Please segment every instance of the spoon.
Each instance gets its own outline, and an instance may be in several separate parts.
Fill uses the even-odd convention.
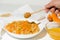
[[[37,23],[38,25],[42,22],[40,21],[43,20],[47,17],[45,17],[41,19],[36,20],[41,22]],[[34,24],[36,23],[33,21],[29,23]]]
[[[44,10],[46,9],[40,9],[31,13],[30,12],[26,12],[24,15],[25,18],[29,18],[30,16],[39,12]]]
[[[45,10],[45,8],[41,8],[43,9],[40,9],[31,13],[30,12],[26,12],[24,15],[25,18],[29,18],[32,14],[35,14],[41,11]],[[54,6],[53,6],[49,8],[46,8],[50,10],[51,8],[55,8],[56,11],[58,9],[59,11],[59,8],[57,8]]]
[[[1,14],[0,17],[8,17],[12,15],[9,13],[3,13],[5,14]]]
[[[31,24],[36,24],[35,22],[31,22]],[[42,22],[38,22],[40,23],[37,23],[38,25]]]

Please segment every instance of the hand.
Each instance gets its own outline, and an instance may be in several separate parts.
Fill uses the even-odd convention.
[[[46,5],[45,8],[46,12],[50,11],[56,13],[60,13],[60,0],[51,0],[51,2]],[[53,6],[54,6],[54,7],[53,8]]]

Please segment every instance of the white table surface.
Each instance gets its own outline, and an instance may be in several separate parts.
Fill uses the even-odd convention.
[[[34,0],[36,1],[29,0],[31,1],[25,0],[21,0],[23,1],[17,0],[0,0],[0,12],[12,12],[19,7],[23,6],[21,5],[29,4],[33,10],[39,9],[41,7],[48,3],[50,0]],[[15,39],[11,37],[6,33],[2,36],[4,38],[1,40],[17,40],[19,39]],[[46,32],[46,35],[44,37],[37,39],[40,40],[52,40]]]
[[[13,15],[14,16],[15,16],[23,18],[23,13],[27,11],[33,12],[31,11],[33,11],[30,7],[29,5],[26,5],[24,6],[20,8],[19,8],[13,12],[12,11]],[[45,29],[43,30],[42,31],[40,34],[33,38],[29,39],[24,39],[27,40],[38,40],[36,39],[41,40],[52,40],[47,33]],[[23,39],[16,39],[11,37],[6,33],[2,36],[2,40],[25,40]],[[41,14],[39,13],[40,14],[36,14],[39,16],[35,17],[36,15],[33,15],[30,19],[36,20],[40,18],[42,17],[40,16],[44,17],[45,13],[46,12],[41,12]],[[4,21],[5,23],[4,18],[0,18],[0,22],[1,20],[0,26],[3,28],[4,23]],[[10,20],[6,20],[6,22],[8,21]],[[22,13],[22,14],[21,15],[21,13]],[[3,23],[2,24],[2,22],[3,22]],[[1,25],[2,25],[3,26],[1,26]],[[42,25],[42,27],[43,27],[43,26]]]

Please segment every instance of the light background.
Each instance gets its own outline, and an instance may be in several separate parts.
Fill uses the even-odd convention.
[[[50,2],[50,0],[0,0],[0,12],[12,12],[18,8],[26,4],[29,4],[33,10],[36,10],[40,8],[40,7],[44,7],[46,4]],[[44,37],[46,38],[40,39],[43,40],[48,40],[48,36]]]
[[[33,10],[39,9],[40,7],[46,5],[48,3],[49,3],[50,0],[0,0],[0,12],[8,12],[6,11],[10,12],[18,8],[19,7],[20,7],[26,4],[29,4]]]

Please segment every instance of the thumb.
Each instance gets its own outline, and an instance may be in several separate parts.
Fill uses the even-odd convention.
[[[48,3],[45,7],[46,8],[52,8],[50,7],[54,6],[53,2]]]

